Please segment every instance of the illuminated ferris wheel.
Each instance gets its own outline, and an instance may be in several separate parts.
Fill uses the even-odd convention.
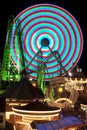
[[[49,79],[49,75],[51,79],[60,75],[62,71],[62,75],[66,74],[64,70],[65,68],[66,72],[72,69],[78,62],[82,52],[83,46],[83,40],[82,33],[80,27],[78,23],[72,15],[64,9],[55,5],[47,4],[39,4],[30,7],[22,11],[22,12],[18,14],[14,21],[13,26],[13,32],[11,41],[11,48],[12,52],[11,59],[14,64],[20,71],[23,69],[21,57],[19,53],[18,54],[19,44],[19,40],[17,36],[18,29],[20,29],[21,37],[21,41],[24,58],[25,66],[28,73],[32,70],[37,70],[38,66],[38,58],[40,53],[41,53],[41,57],[40,57],[44,63],[45,63],[48,70],[45,74],[45,79]],[[37,77],[37,72],[35,72],[30,75],[33,79]],[[60,60],[61,62],[62,67],[60,70]]]
[[[58,6],[51,4],[38,4],[27,8],[21,12],[17,15],[13,22],[13,29],[11,41],[11,57],[10,55],[11,60],[17,69],[21,72],[24,68],[22,68],[25,66],[27,72],[32,79],[37,79],[38,73],[39,71],[41,74],[42,70],[44,75],[44,80],[47,81],[53,79],[57,77],[63,76],[68,72],[73,69],[78,62],[82,53],[83,47],[83,38],[81,29],[78,23],[74,17],[66,10]],[[22,55],[21,57],[21,52],[18,51],[22,48],[22,52],[24,61],[24,66],[23,66]]]

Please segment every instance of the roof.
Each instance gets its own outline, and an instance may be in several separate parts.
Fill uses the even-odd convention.
[[[0,95],[0,97],[11,98],[17,99],[20,100],[31,100],[37,98],[43,98],[44,96],[44,95],[40,88],[36,87],[33,87],[31,83],[29,82],[27,78],[22,78],[20,81],[20,83],[19,81],[17,85],[10,88],[4,93]]]
[[[58,110],[58,108],[56,107],[47,106],[49,105],[45,102],[40,101],[36,100],[37,101],[32,101],[32,102],[24,106],[16,106],[15,108],[20,110],[33,111],[47,111]]]
[[[42,124],[36,124],[36,126],[37,130],[58,130],[68,128],[80,126],[83,126],[84,124],[80,119],[74,116],[66,116],[68,117],[64,117],[56,121],[54,121]]]

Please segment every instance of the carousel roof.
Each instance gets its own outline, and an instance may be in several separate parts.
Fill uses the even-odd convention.
[[[55,107],[48,106],[48,104],[44,102],[38,100],[34,100],[36,101],[33,101],[30,103],[24,106],[15,106],[14,108],[21,110],[32,111],[46,111],[59,110],[57,109],[59,108]]]

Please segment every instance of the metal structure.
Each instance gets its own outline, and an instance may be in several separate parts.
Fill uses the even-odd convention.
[[[10,59],[11,51],[10,47],[11,45],[11,41],[12,35],[13,31],[12,33],[13,27],[13,22],[12,24],[14,17],[12,14],[8,19],[7,33],[6,38],[6,43],[5,44],[3,58],[2,63],[1,78],[3,81],[10,81],[8,82],[12,81],[16,82],[14,81],[19,81],[20,79],[20,73],[14,66],[14,65]],[[19,49],[18,51],[20,51]]]

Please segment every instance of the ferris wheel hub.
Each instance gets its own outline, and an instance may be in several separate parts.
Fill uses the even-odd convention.
[[[49,46],[49,39],[47,38],[43,38],[41,41],[42,46],[45,47]]]

